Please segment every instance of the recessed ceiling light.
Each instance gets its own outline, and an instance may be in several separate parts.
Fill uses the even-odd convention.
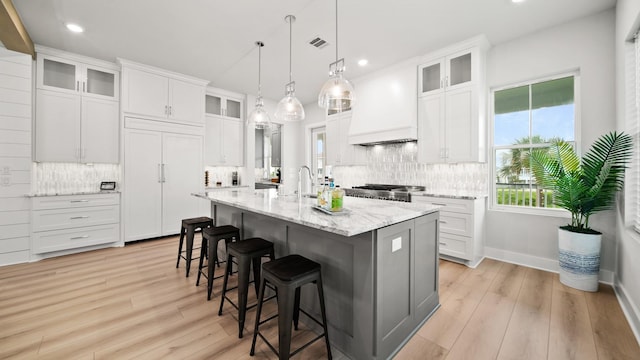
[[[66,26],[69,31],[77,33],[81,33],[85,30],[82,27],[76,24],[71,23],[67,23]]]
[[[366,59],[361,59],[358,61],[358,65],[361,66],[366,66],[368,64],[368,60]]]
[[[525,2],[525,0],[511,0],[512,3],[521,3]]]

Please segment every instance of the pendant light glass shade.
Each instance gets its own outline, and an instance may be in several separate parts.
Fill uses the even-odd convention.
[[[295,83],[292,79],[292,24],[297,19],[292,15],[287,15],[284,20],[290,24],[290,37],[289,68],[289,82],[285,86],[285,96],[278,104],[275,115],[277,119],[288,121],[297,121],[304,120],[305,116],[304,108],[295,95]]]
[[[258,41],[255,43],[258,48],[259,52],[258,73],[258,93],[254,110],[251,112],[247,118],[247,125],[250,127],[254,127],[258,129],[263,129],[271,127],[271,121],[268,112],[265,110],[263,101],[261,95],[261,49],[264,45],[264,42]]]
[[[329,65],[329,70],[330,77],[322,87],[318,96],[318,105],[328,110],[339,112],[351,109],[355,102],[355,98],[354,87],[348,80],[344,78],[343,72],[345,71],[344,58],[338,59],[338,1],[336,0],[336,61]]]

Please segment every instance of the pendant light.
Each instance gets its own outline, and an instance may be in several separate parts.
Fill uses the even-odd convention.
[[[323,86],[318,97],[318,105],[328,110],[335,112],[340,112],[348,110],[352,107],[355,101],[355,95],[353,86],[348,80],[344,78],[343,73],[345,69],[344,64],[344,58],[338,60],[338,0],[336,0],[336,61],[329,65],[329,73],[330,77]]]
[[[271,127],[271,123],[270,118],[267,112],[264,108],[264,104],[261,95],[261,49],[264,45],[264,43],[260,41],[256,41],[255,44],[258,48],[259,53],[258,74],[258,93],[254,110],[250,113],[247,119],[247,123],[248,125],[257,129],[265,129]]]
[[[296,121],[304,120],[305,116],[304,108],[300,102],[295,96],[295,81],[292,81],[292,23],[296,21],[296,17],[292,15],[287,15],[284,20],[289,23],[290,31],[290,40],[289,63],[289,82],[285,86],[285,96],[278,104],[275,115],[279,120]]]

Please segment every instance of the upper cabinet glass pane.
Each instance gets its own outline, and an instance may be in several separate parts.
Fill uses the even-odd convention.
[[[206,114],[222,115],[222,109],[221,98],[216,96],[208,95],[206,95],[205,110]]]
[[[72,90],[76,90],[77,83],[76,82],[76,66],[67,63],[59,62],[47,59],[44,59],[43,68],[43,85]]]
[[[228,99],[226,104],[227,104],[226,116],[240,119],[241,117],[241,103],[238,101]]]
[[[112,97],[114,97],[115,93],[115,74],[101,71],[93,69],[87,69],[87,85],[86,92],[88,93]]]
[[[441,74],[440,63],[429,66],[422,68],[422,93],[426,92],[439,89],[440,87]]]
[[[451,59],[449,64],[450,68],[450,80],[449,85],[451,86],[471,81],[471,53],[468,53],[461,56],[457,57]]]

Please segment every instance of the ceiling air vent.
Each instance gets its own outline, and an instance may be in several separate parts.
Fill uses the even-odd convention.
[[[330,44],[325,40],[319,37],[316,37],[309,41],[309,44],[319,49],[321,49]]]

